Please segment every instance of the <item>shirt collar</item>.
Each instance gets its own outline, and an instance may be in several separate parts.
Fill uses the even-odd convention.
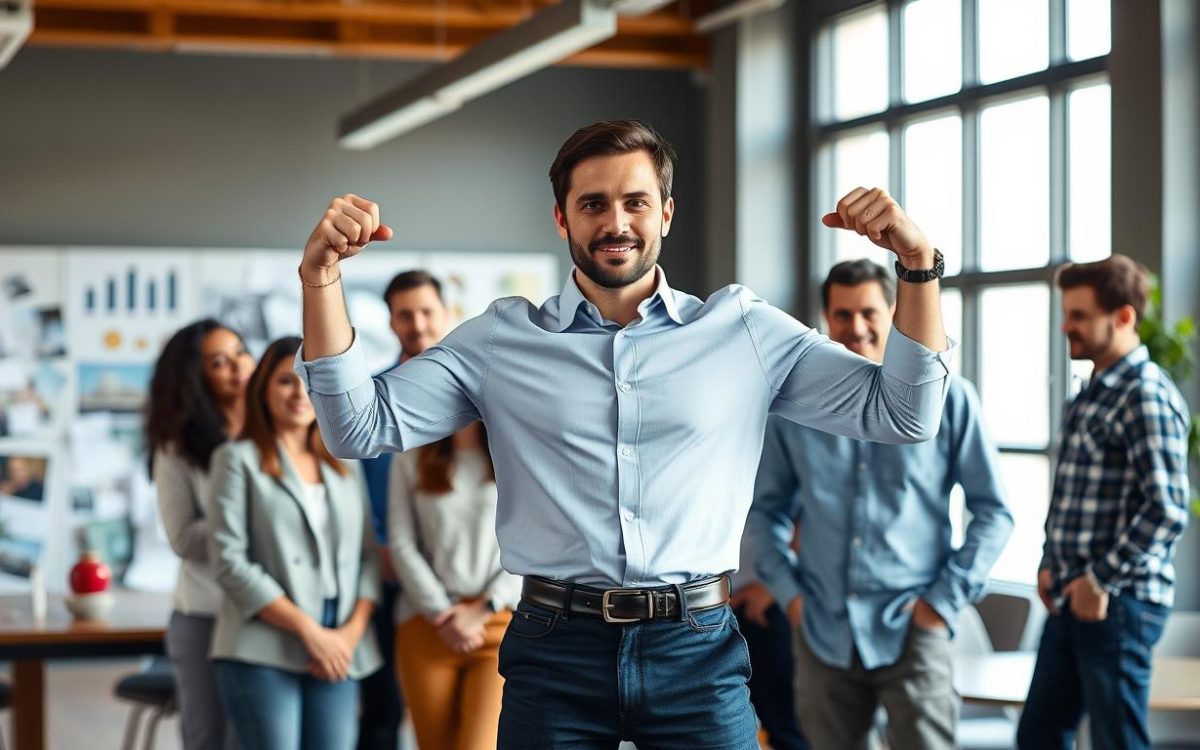
[[[1132,370],[1150,360],[1146,345],[1140,345],[1101,373],[1098,379],[1102,386],[1109,389],[1116,389]]]
[[[573,322],[580,306],[590,304],[579,288],[575,280],[575,271],[573,267],[560,294],[557,332],[565,331]],[[644,319],[653,307],[656,299],[661,300],[666,314],[676,323],[682,325],[683,321],[678,309],[673,292],[669,286],[665,273],[661,267],[656,265],[655,270],[657,282],[654,292],[639,304],[638,310]]]

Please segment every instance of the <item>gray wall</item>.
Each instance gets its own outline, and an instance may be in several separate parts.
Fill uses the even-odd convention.
[[[246,247],[300,248],[331,197],[351,190],[380,202],[385,220],[398,230],[397,248],[439,251],[538,251],[557,254],[566,270],[566,251],[554,230],[547,169],[560,143],[577,127],[600,118],[635,117],[654,123],[677,148],[681,160],[676,179],[677,219],[664,248],[664,265],[677,289],[700,289],[703,281],[703,90],[691,73],[557,68],[541,72],[472,103],[452,116],[365,153],[338,150],[334,136],[337,117],[372,94],[407,78],[421,67],[415,64],[319,59],[202,56],[25,48],[0,75],[0,244]]]

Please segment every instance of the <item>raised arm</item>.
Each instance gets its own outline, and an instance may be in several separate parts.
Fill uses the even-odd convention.
[[[302,351],[304,361],[340,354],[348,350],[354,339],[347,311],[341,280],[340,261],[357,254],[372,240],[388,241],[393,235],[392,229],[381,223],[378,205],[352,193],[333,200],[314,229],[305,247],[299,270],[302,285],[304,345]]]
[[[880,247],[892,251],[905,269],[916,271],[933,269],[935,261],[934,247],[893,198],[884,189],[859,187],[851,191],[838,202],[836,211],[825,215],[822,220],[826,226],[856,232]],[[911,339],[934,351],[944,351],[947,345],[940,305],[940,285],[937,278],[923,283],[898,282],[893,327]]]
[[[313,403],[322,437],[332,453],[341,458],[377,457],[382,451],[403,451],[443,437],[480,418],[477,401],[487,371],[488,335],[496,318],[493,310],[458,327],[444,342],[400,367],[372,379],[367,368],[366,356],[350,325],[341,284],[341,261],[360,252],[369,241],[391,239],[392,230],[379,222],[379,206],[350,193],[333,201],[308,240],[299,270],[303,293],[304,342],[296,358],[296,369]]]

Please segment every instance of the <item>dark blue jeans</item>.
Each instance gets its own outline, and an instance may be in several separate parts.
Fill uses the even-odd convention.
[[[753,674],[749,684],[752,704],[774,750],[809,750],[810,745],[802,732],[797,719],[794,683],[793,630],[783,610],[776,604],[767,609],[767,626],[763,627],[745,618],[739,610],[735,610],[742,633],[748,644]]]
[[[1018,731],[1018,746],[1027,750],[1074,747],[1076,730],[1083,714],[1088,714],[1092,747],[1098,750],[1115,749],[1134,750],[1150,747],[1147,720],[1152,648],[1160,638],[1169,608],[1137,599],[1128,594],[1110,598],[1106,620],[1094,623],[1078,621],[1065,607],[1062,613],[1048,617],[1039,650],[1036,667]]]
[[[682,748],[721,750],[757,750],[756,723],[749,699],[750,664],[747,648],[728,606],[686,614],[683,619],[630,624],[614,624],[576,613],[565,617],[557,611],[522,602],[515,613],[499,651],[499,669],[505,680],[498,743],[499,750],[615,750],[620,740],[632,740],[640,750],[675,750]]]
[[[227,717],[233,725],[243,750],[352,750],[357,733],[358,683],[349,679],[332,683],[323,681],[305,673],[296,673],[269,666],[225,659],[213,661],[218,693]],[[326,600],[322,624],[331,628],[336,622],[336,600]]]

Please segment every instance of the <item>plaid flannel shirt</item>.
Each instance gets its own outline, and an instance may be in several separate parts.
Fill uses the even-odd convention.
[[[1090,572],[1097,583],[1114,596],[1129,592],[1137,599],[1172,606],[1175,574],[1172,562],[1176,541],[1187,525],[1189,491],[1187,469],[1188,410],[1181,395],[1168,376],[1150,360],[1146,347],[1142,345],[1092,380],[1067,408],[1058,445],[1054,487],[1046,525],[1046,540],[1041,567],[1052,570],[1052,597],[1061,605],[1063,587],[1073,579]]]

